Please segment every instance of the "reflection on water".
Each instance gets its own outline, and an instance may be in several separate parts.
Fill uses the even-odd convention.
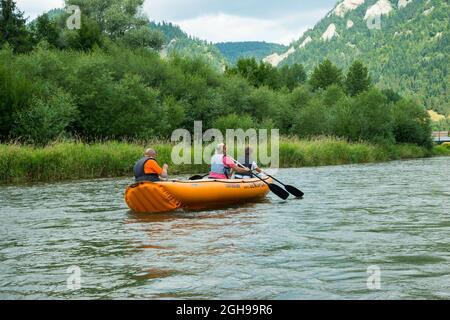
[[[299,186],[306,194],[304,199],[283,201],[271,195],[263,202],[213,210],[164,214],[138,214],[128,211],[122,196],[129,179],[102,180],[0,187],[1,242],[0,247],[0,298],[163,298],[287,299],[320,298],[392,299],[405,298],[450,298],[449,230],[450,226],[448,177],[443,174],[450,165],[450,157],[388,163],[281,170],[279,176],[284,182]],[[381,270],[381,290],[372,291],[367,288],[367,266],[378,265]],[[71,291],[66,288],[69,266],[81,267],[82,290]]]

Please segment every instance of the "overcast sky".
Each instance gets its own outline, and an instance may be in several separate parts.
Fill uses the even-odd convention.
[[[313,26],[333,7],[337,0],[274,0],[270,1],[252,0],[146,0],[144,10],[151,20],[172,22],[178,25],[189,34],[213,42],[255,40],[288,44],[292,40],[299,38],[306,29]],[[32,18],[53,8],[62,7],[64,0],[16,0],[18,6],[26,15]]]

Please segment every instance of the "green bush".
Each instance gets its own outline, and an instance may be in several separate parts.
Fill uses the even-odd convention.
[[[329,113],[327,108],[320,99],[314,99],[306,106],[299,110],[293,121],[292,133],[300,137],[308,137],[331,134],[330,125]]]
[[[11,131],[14,127],[14,113],[22,110],[29,104],[34,94],[35,88],[35,84],[23,73],[16,69],[12,68],[11,63],[13,60],[13,55],[9,48],[0,51],[0,140],[7,140],[11,135]]]
[[[248,109],[243,111],[248,114],[253,115],[257,120],[261,120],[265,118],[269,117],[275,113],[277,108],[279,108],[280,104],[277,94],[272,90],[267,87],[260,87],[250,92],[249,99]]]
[[[394,125],[393,130],[396,141],[400,143],[412,143],[430,148],[432,145],[430,119],[429,115],[426,110],[415,101],[408,99],[403,99],[394,104],[393,111]]]
[[[45,99],[38,98],[34,98],[31,102],[30,106],[20,111],[15,114],[15,126],[13,130],[13,134],[35,144],[46,144],[64,136],[68,133],[66,130],[75,116],[77,110],[70,95],[59,91],[54,91],[51,96]]]
[[[444,144],[436,146],[434,146],[433,150],[433,154],[439,156],[450,156],[450,144],[448,143],[444,143]]]
[[[391,110],[386,98],[381,92],[376,89],[372,89],[346,101],[337,106],[336,115],[334,122],[334,132],[341,137],[346,137],[353,141],[372,141],[380,143],[394,143],[394,138],[392,129],[393,123]]]
[[[160,50],[165,42],[164,36],[161,32],[152,30],[147,26],[140,26],[140,27],[132,29],[125,33],[123,37],[122,36],[122,41],[128,46],[134,48],[151,48],[155,50]]]
[[[86,51],[90,50],[97,46],[102,46],[105,39],[99,26],[97,22],[91,19],[84,16],[81,26],[80,30],[72,30],[64,29],[61,33],[61,38],[60,45],[62,48],[69,49],[83,50]]]
[[[242,129],[245,131],[252,128],[256,127],[253,119],[248,115],[240,115],[233,113],[226,116],[223,116],[214,121],[213,126],[216,129],[220,130],[224,135],[227,129]]]

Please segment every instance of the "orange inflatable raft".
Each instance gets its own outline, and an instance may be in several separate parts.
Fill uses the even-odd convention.
[[[265,197],[269,191],[269,187],[264,182],[257,178],[252,179],[238,180],[209,180],[189,181],[177,180],[154,182],[142,182],[133,184],[126,189],[125,196],[125,200],[130,209],[139,213],[148,213],[173,211],[178,209],[193,210],[205,209],[238,203],[254,201]],[[265,182],[271,183],[273,179],[267,178],[262,178]]]

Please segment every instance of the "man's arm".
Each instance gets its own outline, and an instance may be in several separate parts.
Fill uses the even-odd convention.
[[[263,172],[262,171],[262,169],[260,169],[255,161],[252,163],[252,169],[258,172],[259,173]]]
[[[152,172],[156,173],[159,177],[166,179],[168,178],[168,165],[166,164],[164,164],[162,168],[159,165],[156,161],[148,161],[146,164],[147,167],[148,165],[148,169],[145,170],[145,173]]]
[[[161,171],[160,177],[167,179],[168,177],[168,165],[166,164],[164,164],[162,168],[162,173]]]
[[[225,164],[231,168],[235,172],[240,173],[244,173],[244,174],[249,172],[250,171],[248,168],[244,168],[237,164],[237,161],[232,158],[228,156],[227,155],[225,162]]]

